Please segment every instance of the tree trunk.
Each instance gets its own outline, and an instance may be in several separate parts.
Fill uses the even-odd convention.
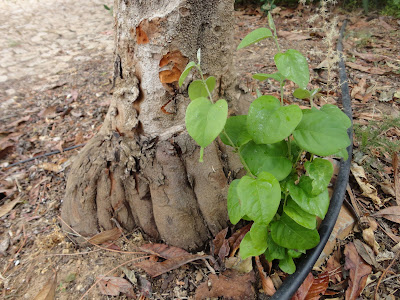
[[[227,225],[226,195],[229,181],[240,170],[236,160],[221,143],[215,142],[204,150],[204,163],[199,163],[199,148],[186,132],[184,123],[185,111],[188,104],[187,85],[179,88],[177,81],[188,61],[195,60],[197,50],[201,47],[203,72],[217,77],[216,99],[223,98],[227,100],[233,113],[242,94],[236,85],[232,59],[233,43],[233,0],[115,0],[115,53],[113,99],[101,130],[83,149],[76,159],[69,174],[64,202],[61,215],[64,221],[83,236],[91,236],[102,230],[112,229],[118,223],[129,231],[139,226],[148,236],[175,246],[193,250],[201,248],[206,241]]]

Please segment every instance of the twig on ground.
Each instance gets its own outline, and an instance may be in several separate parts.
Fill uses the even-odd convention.
[[[376,300],[380,299],[378,297],[378,293],[379,287],[383,279],[386,275],[386,274],[391,267],[395,261],[397,261],[400,255],[400,249],[396,254],[392,261],[391,262],[388,266],[383,272],[377,283],[377,284],[374,295],[374,299]]]
[[[135,252],[123,251],[112,249],[107,248],[90,242],[89,239],[81,235],[67,224],[59,215],[58,217],[62,222],[63,223],[79,237],[81,237],[88,243],[94,246],[107,251],[120,253],[125,254],[146,254],[145,252],[141,251]],[[139,249],[138,247],[134,246],[134,247]]]

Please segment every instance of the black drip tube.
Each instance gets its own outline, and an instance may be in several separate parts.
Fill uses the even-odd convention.
[[[347,161],[341,160],[339,172],[337,177],[333,194],[328,211],[325,218],[322,222],[319,229],[320,239],[320,243],[314,248],[310,250],[298,261],[296,272],[286,278],[281,286],[277,291],[270,299],[283,300],[289,300],[293,296],[313,267],[324,248],[334,227],[340,211],[345,194],[349,176],[352,154],[352,143],[347,149],[349,157]],[[347,78],[343,56],[343,50],[342,41],[345,28],[347,24],[347,20],[345,20],[341,28],[337,46],[337,50],[340,56],[339,67],[339,76],[341,89],[342,103],[344,111],[349,118],[353,121],[352,116],[351,102]],[[352,127],[347,131],[351,142],[353,139],[353,134]]]

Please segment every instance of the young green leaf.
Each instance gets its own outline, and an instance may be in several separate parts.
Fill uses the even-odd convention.
[[[310,194],[314,196],[318,195],[324,191],[327,187],[333,175],[333,167],[331,162],[325,159],[319,158],[315,158],[312,162],[306,161],[304,166],[309,176],[312,180],[311,184],[312,188]]]
[[[227,206],[229,218],[231,222],[233,225],[237,224],[244,215],[237,192],[237,186],[240,180],[238,179],[234,179],[236,180],[232,181],[229,187],[227,201]]]
[[[261,73],[255,74],[252,76],[254,79],[262,81],[270,78],[275,80],[281,83],[285,80],[285,77],[283,76],[278,72],[276,73],[271,74]]]
[[[280,181],[287,177],[290,173],[292,168],[292,164],[290,160],[286,156],[288,152],[287,144],[284,141],[272,144],[257,144],[251,141],[246,144],[240,148],[240,153],[250,170],[255,176],[262,172],[266,172],[270,173],[275,176],[278,181]]]
[[[274,242],[271,236],[271,234],[269,234],[267,239],[267,243],[268,247],[264,254],[267,261],[271,262],[275,259],[281,259],[285,258],[286,254],[286,249],[280,246]]]
[[[280,203],[281,193],[281,189],[278,180],[273,175],[266,172],[261,172],[256,179],[246,176],[242,177],[237,187],[237,192],[241,202],[241,206],[245,214],[257,223],[261,225],[268,225],[277,212]]]
[[[303,110],[303,117],[300,123],[294,131],[293,135],[298,145],[302,148],[314,154],[322,156],[326,156],[334,154],[350,145],[350,140],[347,133],[347,128],[348,122],[343,121],[343,119],[337,118],[336,111],[332,114],[331,110],[318,110],[315,108]]]
[[[237,49],[238,50],[245,47],[272,36],[272,32],[269,29],[265,28],[259,28],[255,30],[246,35],[238,46]]]
[[[190,83],[188,90],[189,98],[192,100],[194,100],[201,97],[207,98],[208,97],[208,93],[202,80],[194,80],[194,81]]]
[[[326,214],[329,207],[329,194],[327,189],[318,195],[313,197],[308,193],[311,191],[306,191],[303,189],[306,185],[295,185],[294,180],[287,182],[287,188],[292,199],[305,211],[312,215],[316,215],[322,219],[324,218]]]
[[[291,256],[287,254],[283,260],[282,258],[279,262],[279,266],[281,270],[289,274],[292,274],[296,271],[296,267],[293,260]]]
[[[216,85],[216,78],[214,76],[210,76],[205,80],[206,82],[206,84],[208,89],[210,93],[212,93]]]
[[[306,253],[306,251],[305,250],[289,249],[288,248],[287,253],[288,255],[293,258],[299,258],[301,255]]]
[[[317,224],[316,220],[316,216],[308,213],[302,209],[301,208],[295,201],[290,198],[287,201],[286,205],[284,208],[284,212],[292,219],[297,223],[302,226],[309,229],[315,229]]]
[[[247,115],[241,115],[239,116],[233,116],[228,118],[224,130],[220,135],[220,137],[223,143],[232,147],[239,147],[245,144],[251,140],[251,137],[247,130],[246,124],[247,124]],[[233,145],[230,145],[232,141]]]
[[[251,229],[245,236],[242,241],[240,245],[240,257],[245,260],[247,257],[260,255],[266,251],[267,245],[267,237],[268,233],[266,225],[258,225],[257,223],[253,223]]]
[[[271,30],[275,32],[276,35],[276,29],[272,16],[270,12],[268,12],[268,24]]]
[[[306,90],[307,89],[298,88],[293,92],[293,96],[299,99],[308,99],[312,96],[311,95],[310,91]]]
[[[216,80],[215,77],[211,76],[206,79],[206,84],[201,80],[194,80],[189,86],[188,90],[189,98],[192,100],[194,100],[201,97],[205,97],[206,98],[210,96],[208,92],[209,91],[211,94],[214,89],[216,84]],[[207,87],[208,89],[209,90],[207,92]]]
[[[281,106],[279,101],[276,97],[268,95],[260,97],[253,101],[249,109],[247,121],[247,128],[254,141],[259,144],[272,144],[281,141],[290,135],[302,119],[302,114],[301,110],[297,105]]]
[[[191,137],[203,148],[209,145],[220,133],[223,129],[225,125],[228,112],[228,107],[227,102],[223,99],[218,100],[217,102],[213,104],[206,98],[202,97],[194,100],[188,106],[185,119],[186,127]]]
[[[299,85],[301,89],[306,89],[309,82],[310,77],[308,65],[306,58],[298,51],[293,49],[290,49],[283,53],[277,53],[274,58],[276,66],[281,74],[286,78],[294,82]]]
[[[199,48],[197,52],[197,57],[198,63],[200,66],[201,62],[201,48]]]
[[[342,148],[344,149],[341,149],[337,152],[333,154],[333,156],[341,158],[343,158],[344,161],[347,161],[349,157],[348,154],[347,148]]]
[[[294,221],[287,215],[284,212],[279,221],[272,222],[270,226],[271,231],[271,235],[274,241],[279,245],[286,248],[291,249],[310,249],[314,247],[319,243],[320,239],[317,229],[310,230],[298,224]]]
[[[188,75],[191,69],[196,66],[196,63],[192,61],[190,62],[189,62],[186,66],[179,79],[179,87],[181,87],[184,81]]]

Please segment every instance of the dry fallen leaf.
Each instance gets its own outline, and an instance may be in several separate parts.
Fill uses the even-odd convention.
[[[10,235],[7,233],[6,233],[4,238],[0,243],[0,255],[6,256],[7,254],[7,252],[6,252],[10,245]]]
[[[376,188],[374,187],[369,183],[364,170],[363,167],[360,166],[354,163],[353,163],[351,167],[351,171],[356,180],[360,187],[363,193],[362,192],[363,195],[368,197],[373,200],[374,203],[380,205],[382,204],[380,198],[378,197]]]
[[[311,272],[310,272],[305,279],[302,284],[291,299],[292,300],[304,300],[307,295],[310,288],[314,280],[314,278]]]
[[[359,100],[363,102],[364,103],[368,102],[372,95],[371,89],[368,89],[365,76],[358,82],[358,84],[354,86],[351,92],[351,97]]]
[[[113,228],[113,229],[101,232],[97,234],[88,240],[89,243],[97,245],[103,244],[103,243],[117,240],[121,235],[122,232],[121,231],[118,227]]]
[[[55,104],[54,106],[50,106],[45,109],[38,114],[39,117],[51,118],[55,118],[57,114],[57,107]]]
[[[145,260],[135,264],[135,266],[141,268],[152,277],[156,277],[162,274],[172,270],[176,269],[185,264],[196,260],[203,259],[207,259],[214,260],[213,256],[207,255],[197,255],[191,254],[184,250],[183,249],[162,244],[147,244],[140,247],[141,250],[150,254],[158,256],[167,259],[161,262],[152,260]]]
[[[309,34],[305,35],[300,34],[295,32],[285,31],[278,30],[277,33],[279,37],[282,37],[286,39],[291,41],[306,40],[311,39],[311,37]]]
[[[122,293],[128,295],[126,296],[134,297],[133,287],[131,283],[125,279],[120,277],[106,277],[101,275],[97,279],[101,279],[98,283],[100,292],[105,295],[114,296],[119,296],[121,292]]]
[[[350,67],[350,68],[358,70],[364,72],[376,75],[383,75],[387,73],[387,71],[383,69],[376,67],[370,67],[364,66],[351,62],[346,62],[346,66]]]
[[[383,20],[382,18],[379,18],[379,24],[387,30],[392,31],[397,30],[394,28]]]
[[[64,166],[52,163],[45,162],[40,164],[39,163],[38,167],[43,169],[44,170],[53,172],[58,173],[62,171]]]
[[[379,245],[376,241],[374,232],[375,232],[378,226],[377,222],[372,218],[370,217],[365,218],[368,220],[369,226],[368,228],[364,229],[363,228],[362,234],[364,241],[370,246],[371,246],[375,254],[378,254],[379,252]]]
[[[23,201],[22,200],[20,197],[17,198],[5,204],[0,207],[0,217],[1,217],[5,215],[13,209],[15,205]]]
[[[199,300],[211,298],[215,297],[223,297],[224,299],[237,300],[251,300],[255,299],[255,291],[252,284],[255,280],[254,271],[243,275],[233,270],[228,270],[218,276],[213,274],[209,275],[209,280],[203,283],[197,288],[195,296],[195,300]]]
[[[345,269],[349,271],[349,286],[346,291],[346,300],[354,300],[358,298],[365,286],[368,276],[372,272],[372,268],[367,264],[364,261],[359,255],[353,243],[350,243],[345,246],[344,255],[345,253]]]
[[[351,51],[351,53],[358,57],[359,57],[364,60],[370,62],[376,62],[384,60],[387,58],[386,56],[377,54],[369,53],[362,53],[355,51]]]
[[[252,261],[252,257],[249,257],[244,260],[237,256],[232,257],[226,258],[225,263],[225,267],[228,269],[233,269],[238,271],[242,273],[248,273],[252,271],[253,270]]]
[[[214,256],[217,255],[222,263],[225,257],[229,255],[230,249],[228,240],[226,239],[225,238],[228,231],[228,228],[224,228],[226,229],[221,230],[215,237],[213,241],[214,247]]]
[[[321,274],[315,279],[311,272],[310,272],[303,283],[292,298],[292,300],[317,300],[326,293],[329,283],[329,273],[325,272]]]
[[[249,224],[241,228],[234,233],[228,240],[231,251],[230,253],[230,257],[234,256],[234,255],[239,248],[242,240],[246,234],[250,229],[252,225],[252,223],[249,223]]]
[[[255,258],[256,264],[261,280],[262,286],[264,293],[270,296],[272,296],[274,293],[275,295],[276,290],[270,277],[266,275],[266,274],[262,265],[259,257],[257,255]]]
[[[57,283],[57,274],[55,271],[53,276],[48,283],[45,284],[45,285],[37,295],[34,299],[35,300],[51,300],[55,299],[55,294]]]
[[[365,262],[374,267],[377,268],[379,267],[377,263],[375,255],[373,250],[367,245],[361,242],[361,241],[357,239],[353,241],[358,253],[365,261]]]
[[[392,206],[380,210],[372,215],[374,217],[382,217],[387,219],[393,222],[395,222],[400,224],[400,206]]]

